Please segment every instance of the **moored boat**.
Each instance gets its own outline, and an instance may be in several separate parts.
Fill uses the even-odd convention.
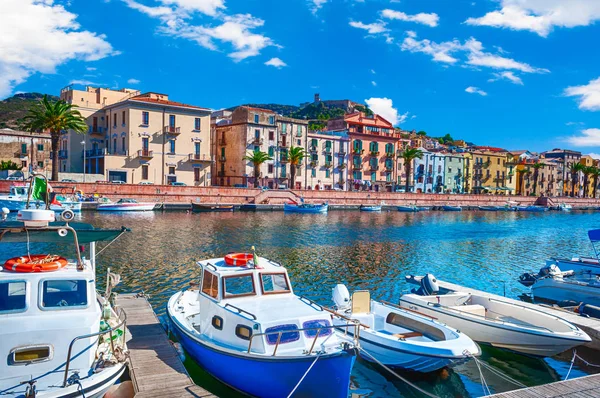
[[[191,357],[208,372],[224,383],[251,396],[266,397],[307,396],[347,397],[351,371],[355,358],[354,344],[335,333],[329,313],[314,302],[294,294],[286,269],[273,261],[247,253],[234,253],[227,256],[198,262],[202,277],[197,289],[184,290],[172,296],[167,303],[167,313],[171,330]],[[349,322],[350,328],[357,328],[356,324]]]
[[[498,206],[478,206],[479,210],[486,211],[502,211],[503,209],[502,207]]]
[[[18,211],[27,208],[27,201],[29,186],[29,184],[25,185],[19,186],[10,186],[10,192],[6,195],[0,195],[0,208],[6,208],[10,211]],[[57,196],[57,200],[50,204],[50,209],[56,211],[61,212],[68,209],[77,212],[81,212],[82,202],[63,196]],[[44,208],[45,204],[42,200],[31,199],[29,205],[30,208]]]
[[[577,327],[562,319],[539,310],[486,296],[458,291],[440,293],[437,281],[430,273],[421,278],[410,276],[406,278],[408,282],[420,284],[420,288],[402,296],[399,304],[406,309],[423,313],[433,317],[459,330],[478,342],[524,354],[544,357],[552,356],[577,346],[591,341],[588,335]]]
[[[421,210],[420,208],[415,205],[400,205],[402,206],[397,206],[397,210],[400,212],[417,212]]]
[[[360,211],[369,212],[379,212],[382,210],[382,206],[380,205],[364,205],[364,204],[360,206]]]
[[[234,212],[234,205],[218,204],[204,204],[196,203],[192,202],[192,212]]]
[[[466,335],[435,320],[431,317],[413,312],[388,303],[371,300],[369,291],[355,291],[351,298],[345,285],[339,284],[333,290],[333,299],[336,304],[333,321],[341,332],[352,335],[352,331],[345,328],[349,319],[360,321],[360,334],[359,340],[361,357],[371,362],[378,361],[385,365],[420,372],[431,372],[447,366],[460,363],[480,353],[478,346]]]
[[[594,251],[595,257],[588,257],[584,256],[574,257],[570,259],[560,258],[552,258],[546,261],[546,265],[549,266],[555,263],[560,269],[571,270],[577,272],[588,272],[593,274],[600,275],[600,266],[599,253],[596,245],[600,240],[600,229],[588,230],[588,237]]]
[[[549,208],[541,206],[533,205],[526,206],[522,205],[516,207],[516,210],[520,212],[544,212],[549,210],[547,209]]]
[[[99,211],[111,211],[115,212],[134,211],[151,211],[155,209],[156,203],[152,203],[138,202],[135,199],[123,198],[116,202],[107,201],[99,203],[98,204],[96,209]]]
[[[460,206],[449,205],[445,205],[441,207],[443,211],[462,211],[462,207]]]
[[[558,205],[558,210],[561,211],[569,212],[570,211],[573,209],[573,206],[569,204],[563,202]]]
[[[328,213],[328,203],[318,204],[311,204],[303,203],[299,204],[295,203],[284,203],[284,212],[303,213]]]

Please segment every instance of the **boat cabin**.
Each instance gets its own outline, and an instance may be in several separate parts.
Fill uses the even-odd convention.
[[[187,308],[181,304],[184,300],[179,301],[180,308],[186,312],[187,320],[197,332],[217,343],[253,353],[271,355],[302,351],[315,353],[319,348],[317,341],[323,341],[333,333],[330,313],[317,304],[308,299],[295,295],[286,269],[276,262],[260,257],[255,263],[251,254],[236,254],[241,260],[221,258],[202,261],[198,263],[202,270],[202,274],[197,293],[196,308]],[[338,338],[331,338],[331,342],[336,342]]]

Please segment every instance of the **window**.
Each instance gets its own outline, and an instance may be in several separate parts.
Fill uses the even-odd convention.
[[[171,154],[175,154],[175,140],[170,140],[169,143],[169,153]]]
[[[126,111],[123,111],[122,114],[122,124],[125,125],[126,121]]]
[[[215,315],[213,317],[211,322],[213,327],[218,330],[222,330],[223,328],[223,318],[220,317]]]
[[[269,124],[274,124],[275,122],[275,118],[274,116],[270,116],[269,119]]]
[[[199,118],[195,118],[194,127],[194,129],[200,131],[201,127],[201,119]]]
[[[201,143],[199,142],[195,142],[194,145],[194,154],[196,155],[200,155],[201,151]]]
[[[328,140],[325,143],[325,148],[330,149],[332,148],[332,142]]]
[[[46,280],[42,282],[41,307],[55,309],[59,308],[87,306],[88,302],[87,297],[87,280]]]
[[[27,152],[27,144],[21,144],[21,152],[22,154],[26,154]]]
[[[143,165],[141,166],[142,176],[142,180],[148,180],[148,165]]]
[[[325,170],[325,176],[326,178],[330,178],[330,170],[329,168]]]
[[[122,149],[124,155],[126,151],[126,138],[124,135],[122,138]]]
[[[142,112],[142,125],[146,125],[146,127],[149,123],[149,112],[144,112],[146,111]]]
[[[259,129],[255,129],[255,139],[258,139],[256,140],[260,139],[260,131]]]
[[[316,147],[318,146],[318,140],[316,139],[312,139],[311,142],[311,146]]]
[[[286,178],[286,166],[284,163],[281,167],[281,178]]]
[[[332,330],[330,322],[326,319],[319,319],[317,320],[312,320],[303,322],[302,327],[304,329],[308,329],[303,332],[307,338],[312,338],[316,337],[317,332],[319,332],[319,337],[324,337],[328,336],[332,334]]]
[[[37,150],[39,151],[43,151],[44,149],[44,145],[42,144],[38,144],[37,146]]]
[[[268,328],[265,330],[267,343],[270,345],[281,344],[292,342],[299,340],[300,334],[298,328],[295,324],[285,324]]]
[[[117,115],[116,112],[113,116],[113,127],[115,127],[116,129],[117,123]]]
[[[200,180],[200,168],[196,167],[194,169],[194,180],[195,182],[199,182]]]
[[[268,164],[268,173],[273,173],[273,164]]]
[[[376,181],[376,172],[372,172],[371,175],[371,181],[374,182]]]
[[[12,349],[9,359],[9,365],[28,364],[46,361],[52,359],[53,353],[51,346],[45,345],[37,345],[33,346],[30,346]]]
[[[269,157],[273,157],[274,155],[274,146],[270,146],[268,149],[268,153]]]
[[[281,135],[282,134],[287,134],[287,125],[286,123],[282,123]]]
[[[216,275],[211,273],[205,269],[203,274],[202,289],[202,293],[206,294],[213,298],[218,298],[218,279]]]
[[[299,125],[297,127],[297,135],[300,136],[302,135],[302,127],[303,126]]]
[[[314,167],[311,171],[311,175],[312,177],[316,177],[316,170]]]
[[[255,295],[254,279],[252,274],[247,274],[243,275],[223,277],[223,297],[226,298],[240,296]]]
[[[353,178],[356,180],[361,180],[362,178],[362,172],[360,171],[353,171]]]
[[[243,325],[239,325],[239,323],[236,327],[235,332],[236,336],[244,340],[249,340],[252,335],[252,330],[250,327]]]
[[[274,141],[274,131],[269,131],[268,136],[269,138],[268,139],[272,141],[273,139]]]
[[[355,151],[359,151],[362,150],[362,141],[360,140],[355,140],[353,143],[353,148]]]
[[[26,281],[2,281],[0,284],[0,313],[17,312],[25,311],[27,307],[26,300]]]
[[[311,157],[311,161],[316,162],[318,161],[318,154],[312,154]]]
[[[301,146],[301,141],[299,138],[297,141],[297,146]]]
[[[370,151],[373,152],[377,152],[378,150],[378,143],[376,142],[371,142],[370,145]]]
[[[389,143],[387,143],[385,149],[386,147],[386,153],[393,153],[394,151],[394,149],[393,144]]]
[[[259,123],[259,116],[260,115],[256,114],[254,116],[254,123]]]
[[[169,127],[175,127],[176,125],[176,116],[174,115],[169,115]]]
[[[168,170],[168,174],[174,175],[175,173],[175,167],[173,166],[169,166]]]
[[[117,138],[113,138],[113,153],[117,154]]]

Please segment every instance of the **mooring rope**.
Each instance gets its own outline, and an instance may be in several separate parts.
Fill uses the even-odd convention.
[[[315,364],[321,355],[320,352],[303,375],[302,377],[291,392],[290,393],[287,398],[290,398],[294,393],[303,381],[309,372]]]
[[[484,367],[492,373],[501,378],[521,388],[526,388],[526,385],[516,380],[505,374],[499,370],[494,368],[488,364],[476,358],[473,354],[466,350],[465,354],[469,356],[478,364]]]
[[[584,359],[580,356],[577,353],[575,349],[573,351],[573,355],[569,369],[567,374],[564,380],[568,380],[569,377],[572,369],[574,365],[575,360],[578,359],[584,363],[587,366],[593,367],[600,368],[600,365],[593,364]]]
[[[124,234],[128,230],[122,230],[122,232],[110,242],[96,253],[96,257],[97,257],[108,247]]]

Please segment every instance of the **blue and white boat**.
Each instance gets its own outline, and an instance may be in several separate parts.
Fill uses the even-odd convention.
[[[0,208],[6,208],[10,211],[18,211],[27,208],[27,201],[29,186],[29,184],[21,186],[10,186],[10,192],[6,195],[0,195]],[[65,210],[71,210],[75,212],[81,212],[82,203],[79,201],[65,196],[56,197],[58,204],[50,204],[50,210],[61,212]],[[32,199],[29,204],[29,208],[44,208],[45,204],[41,201]]]
[[[442,210],[445,211],[462,211],[462,207],[460,206],[444,205],[446,206],[442,206]]]
[[[284,212],[307,213],[328,213],[328,203],[318,204],[309,204],[303,203],[299,204],[293,203],[284,203]]]
[[[369,212],[381,212],[382,208],[382,206],[380,205],[361,205],[360,207],[360,211]]]
[[[544,212],[548,210],[548,208],[547,207],[532,205],[528,205],[530,206],[519,206],[517,207],[517,211],[524,212]]]
[[[407,205],[403,206],[403,205],[397,207],[397,210],[400,212],[416,212],[420,211],[419,207],[413,204],[414,205]]]
[[[239,253],[198,262],[202,276],[197,288],[191,288],[175,294],[168,300],[167,311],[170,328],[188,354],[204,369],[222,382],[248,395],[258,397],[287,397],[291,395],[301,397],[347,397],[351,370],[356,357],[355,341],[335,331],[329,312],[310,300],[294,294],[286,269],[273,261],[247,253]],[[357,322],[349,322],[349,328],[358,332]]]
[[[479,210],[484,211],[500,211],[504,210],[504,208],[499,206],[478,206]]]
[[[596,246],[597,243],[600,242],[600,229],[588,230],[588,237],[594,251],[594,257],[582,256],[569,258],[552,258],[546,261],[546,265],[550,266],[555,263],[560,269],[571,270],[577,272],[585,272],[600,276],[600,252]]]

